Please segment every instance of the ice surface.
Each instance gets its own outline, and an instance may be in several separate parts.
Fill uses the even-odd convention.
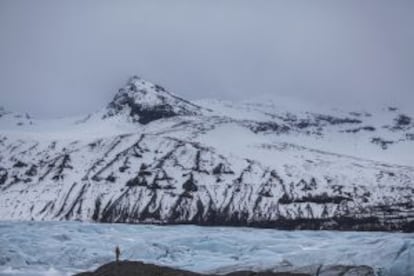
[[[323,264],[367,265],[375,268],[380,275],[414,275],[414,234],[372,232],[368,233],[358,232],[308,231],[281,231],[266,229],[219,227],[133,225],[113,224],[98,224],[74,222],[0,222],[0,275],[69,275],[75,272],[94,269],[101,265],[114,259],[113,249],[116,245],[120,245],[122,259],[137,260],[201,272],[227,271],[241,269],[263,270],[287,263],[300,267],[308,265]]]

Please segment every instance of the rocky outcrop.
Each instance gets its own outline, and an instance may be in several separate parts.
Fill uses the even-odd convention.
[[[316,276],[374,276],[375,274],[372,268],[365,266],[344,266],[338,265],[320,266],[297,268],[287,266],[285,267],[277,267],[271,270],[262,272],[246,271],[238,271],[225,274],[203,274],[166,267],[134,261],[123,261],[119,262],[113,262],[103,265],[93,272],[87,272],[76,274],[76,276],[197,276],[208,275],[212,276],[216,275],[239,276]]]
[[[188,116],[201,114],[202,108],[169,92],[159,85],[153,84],[142,79],[137,76],[130,78],[130,79],[125,87],[120,89],[108,106],[104,118],[122,114],[124,114],[133,121],[142,124],[147,124],[153,121],[164,118],[168,118],[181,115]]]

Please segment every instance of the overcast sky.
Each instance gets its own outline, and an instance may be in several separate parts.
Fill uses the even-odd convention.
[[[212,0],[160,1],[40,0],[32,1],[0,0],[0,104],[9,109],[28,112],[38,117],[57,117],[91,112],[105,105],[130,76],[136,74],[155,82],[187,99],[215,98],[235,100],[253,98],[258,95],[289,96],[331,105],[351,107],[357,104],[392,104],[414,109],[414,1],[351,0],[301,1],[216,1]]]

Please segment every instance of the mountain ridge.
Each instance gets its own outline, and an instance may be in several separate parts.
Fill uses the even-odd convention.
[[[289,111],[289,105],[280,109],[269,103],[250,103],[236,104],[217,101],[200,101],[192,103],[138,77],[132,77],[106,108],[81,120],[34,121],[29,125],[19,125],[17,118],[10,116],[0,118],[0,191],[0,219],[13,220],[79,220],[105,222],[148,223],[191,223],[203,225],[236,225],[270,227],[289,229],[313,229],[413,231],[414,211],[414,169],[411,165],[413,139],[409,138],[414,126],[412,118],[397,110],[389,110],[378,114],[349,112]]]

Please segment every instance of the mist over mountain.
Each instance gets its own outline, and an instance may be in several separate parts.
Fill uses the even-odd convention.
[[[209,98],[234,101],[250,99],[267,94],[275,98],[286,96],[323,106],[348,109],[377,107],[381,105],[412,109],[414,81],[413,73],[414,23],[412,1],[399,0],[395,1],[377,0],[336,2],[316,1],[298,1],[286,3],[282,1],[262,1],[255,3],[246,0],[218,2],[180,0],[169,3],[162,1],[77,1],[59,2],[48,0],[29,2],[6,0],[0,4],[0,33],[2,37],[0,48],[0,103],[9,109],[28,113],[41,118],[58,118],[87,113],[106,104],[112,99],[114,91],[123,85],[125,77],[135,73],[178,92],[183,98],[194,100]]]

